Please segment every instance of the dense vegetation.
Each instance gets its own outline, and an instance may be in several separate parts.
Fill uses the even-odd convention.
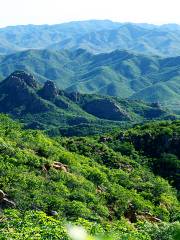
[[[180,210],[177,191],[179,190],[179,161],[180,121],[153,123],[133,128],[125,131],[118,131],[112,135],[91,137],[74,137],[70,138],[60,137],[53,139],[46,136],[40,131],[28,130],[22,130],[21,126],[6,116],[0,115],[0,189],[7,194],[7,198],[11,203],[1,201],[0,205],[3,211],[0,220],[0,239],[69,239],[65,227],[68,222],[84,226],[91,235],[104,234],[109,235],[114,239],[135,239],[155,240],[162,239],[167,240],[178,239],[180,228],[179,224]],[[167,168],[173,170],[167,172]]]

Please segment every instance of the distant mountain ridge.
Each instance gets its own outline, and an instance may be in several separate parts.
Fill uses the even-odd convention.
[[[169,56],[176,56],[180,55],[180,25],[174,24],[167,24],[159,26],[148,24],[122,23],[114,22],[107,20],[89,20],[91,21],[74,22],[52,25],[31,25],[8,27],[0,29],[0,54],[6,54],[29,49],[40,49],[47,48],[59,50],[62,49],[72,49],[83,48],[94,53],[109,52],[117,49],[134,51],[134,52],[154,55]]]
[[[110,53],[94,54],[88,52],[82,49],[79,49],[74,51],[30,50],[0,57],[0,79],[2,80],[14,71],[18,69],[32,73],[40,83],[51,79],[60,88],[69,92],[78,91],[76,92],[95,94],[115,96],[122,98],[128,98],[138,100],[142,100],[153,103],[158,102],[178,111],[180,102],[180,57],[173,57],[165,58],[154,56],[155,57],[139,54],[135,54],[128,51],[123,51],[117,50]]]
[[[82,48],[94,53],[98,53],[109,52],[113,51],[117,49],[122,50],[126,50],[131,51],[135,53],[140,53],[153,55],[166,56],[176,56],[180,55],[180,27],[175,30],[169,26],[163,27],[158,27],[150,28],[145,26],[133,24],[123,24],[117,28],[108,30],[104,29],[88,33],[82,36],[78,36],[77,38],[69,38],[54,44],[48,48],[57,50],[62,49],[73,49]]]

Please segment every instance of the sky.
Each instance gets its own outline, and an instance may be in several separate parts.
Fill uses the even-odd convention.
[[[65,22],[74,21],[94,19],[109,19],[115,21],[121,22],[150,23],[159,24],[172,23],[176,23],[180,24],[180,0],[0,0],[0,27],[12,25],[37,24],[53,24]]]

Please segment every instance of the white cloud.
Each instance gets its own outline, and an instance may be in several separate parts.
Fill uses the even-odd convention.
[[[111,19],[116,21],[125,22],[144,22],[155,23],[159,24],[172,22],[180,24],[180,16],[179,12],[180,6],[180,0],[0,0],[0,26],[9,25],[26,24],[30,23],[37,24],[49,23],[49,24],[62,22],[74,20],[95,19]]]

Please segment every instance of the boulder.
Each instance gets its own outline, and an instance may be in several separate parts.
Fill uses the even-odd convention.
[[[0,201],[5,198],[6,194],[1,190],[0,191]]]
[[[12,201],[7,198],[7,194],[5,194],[1,189],[0,191],[0,207],[4,208],[5,207],[15,207],[16,206],[15,202]]]
[[[53,162],[52,164],[48,164],[48,163],[43,165],[42,168],[42,170],[46,173],[51,169],[49,168],[54,168],[54,169],[66,172],[68,172],[68,166],[60,162]]]

